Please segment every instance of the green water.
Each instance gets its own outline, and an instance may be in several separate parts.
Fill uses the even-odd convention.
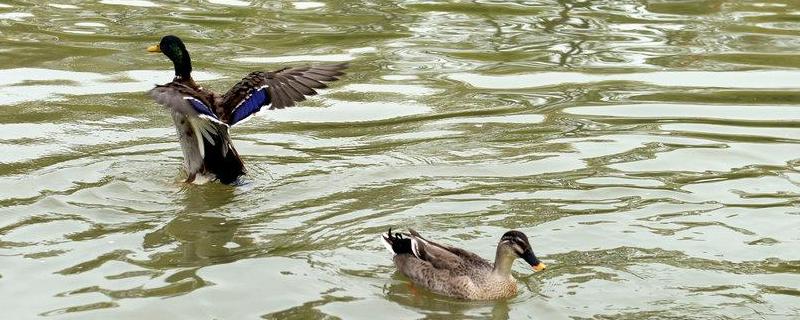
[[[796,1],[536,0],[512,2],[376,1],[364,2],[65,0],[55,2],[0,0],[0,319],[369,319],[384,318],[413,319],[796,319],[800,318],[800,67],[800,4]],[[144,52],[164,34],[179,34],[187,43],[200,84],[222,92],[248,72],[316,62],[351,62],[348,75],[322,94],[293,109],[265,112],[231,132],[249,170],[243,186],[181,184],[181,154],[170,116],[144,93],[154,84],[171,80],[171,63],[163,56]],[[512,228],[526,232],[549,269],[535,274],[519,260],[514,266],[521,294],[499,302],[464,302],[426,293],[397,274],[377,235],[389,227],[413,227],[429,237],[466,247],[490,259],[500,234]]]

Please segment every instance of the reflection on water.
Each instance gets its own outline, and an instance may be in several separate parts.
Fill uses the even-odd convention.
[[[670,72],[623,73],[613,74],[586,74],[570,72],[548,72],[532,74],[520,74],[496,76],[462,73],[457,73],[450,76],[454,80],[463,81],[480,88],[503,89],[516,89],[562,85],[566,86],[587,85],[600,82],[622,81],[639,82],[654,86],[678,87],[721,88],[778,89],[796,89],[800,80],[800,75],[793,71],[779,70],[772,70],[768,71],[748,71],[706,72],[692,71]]]
[[[108,75],[90,72],[77,72],[30,68],[16,68],[14,69],[0,70],[0,103],[13,105],[25,102],[33,102],[43,100],[51,100],[67,95],[86,95],[109,94],[128,92],[138,92],[149,90],[155,83],[168,82],[172,78],[169,71],[139,70],[129,71],[124,73]],[[212,73],[199,71],[192,75],[198,80],[210,80],[220,77]]]
[[[302,319],[312,318],[375,319],[375,315],[438,319],[739,318],[794,319],[800,315],[800,238],[799,110],[798,4],[792,1],[582,1],[564,0],[449,2],[414,1],[361,3],[300,1],[217,1],[185,2],[106,0],[95,2],[0,1],[0,299],[6,318],[49,318]],[[145,54],[144,48],[169,32],[186,39],[200,83],[220,92],[251,70],[327,61],[350,62],[349,74],[326,91],[295,108],[264,113],[231,132],[249,171],[242,186],[181,184],[181,155],[169,117],[144,94],[153,84],[167,82],[173,75],[162,56]],[[521,293],[515,298],[493,302],[465,302],[437,296],[414,286],[396,272],[376,236],[390,227],[412,227],[491,259],[498,235],[513,227],[527,233],[549,270],[534,274],[520,263],[514,267]]]

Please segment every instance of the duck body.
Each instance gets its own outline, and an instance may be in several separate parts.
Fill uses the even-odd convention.
[[[205,178],[216,178],[223,183],[235,183],[241,175],[245,174],[244,164],[233,145],[229,134],[230,126],[221,121],[207,110],[202,109],[207,105],[212,105],[219,100],[216,95],[197,86],[191,79],[181,79],[177,77],[171,82],[164,85],[158,85],[148,93],[159,103],[168,107],[171,113],[183,154],[183,166],[188,176],[186,182],[201,181]]]
[[[327,88],[325,82],[338,80],[337,76],[344,75],[341,71],[346,68],[346,64],[339,64],[322,66],[285,68],[271,72],[256,71],[249,74],[221,96],[197,85],[191,76],[191,60],[183,42],[176,36],[164,36],[158,45],[149,47],[147,51],[164,53],[174,63],[175,77],[170,83],[158,85],[148,92],[156,102],[166,107],[171,113],[178,135],[184,158],[183,166],[188,176],[186,182],[193,182],[200,176],[215,178],[226,184],[235,183],[246,171],[243,163],[230,138],[230,127],[243,122],[257,113],[266,105],[270,109],[281,109],[292,106],[310,96],[318,93],[314,89]]]
[[[537,259],[530,248],[525,235],[517,231],[510,231],[503,237],[498,245],[495,264],[469,251],[455,247],[440,244],[426,239],[410,228],[408,233],[387,233],[381,236],[387,248],[393,255],[393,261],[399,272],[408,277],[411,281],[436,293],[466,300],[490,300],[511,297],[517,294],[516,281],[510,273],[511,265],[517,256],[522,257],[537,271],[546,267]]]

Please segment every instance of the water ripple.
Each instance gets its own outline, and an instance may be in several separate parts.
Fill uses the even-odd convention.
[[[793,319],[798,313],[800,167],[798,143],[798,4],[790,1],[597,1],[561,0],[444,2],[440,1],[369,2],[263,1],[220,0],[191,2],[105,0],[47,4],[30,1],[0,3],[0,276],[4,316],[14,318],[322,318],[371,319],[380,313],[402,318],[739,318]],[[168,60],[143,50],[169,32],[187,40],[198,82],[220,93],[248,71],[311,63],[349,61],[349,74],[297,108],[265,112],[232,130],[233,141],[249,170],[241,186],[182,184],[181,155],[168,114],[145,95],[146,90],[173,77]],[[500,302],[463,302],[429,293],[397,274],[376,236],[390,227],[412,227],[441,242],[458,244],[491,259],[499,235],[511,228],[526,232],[549,270],[533,274],[522,262],[513,266],[521,294]]]

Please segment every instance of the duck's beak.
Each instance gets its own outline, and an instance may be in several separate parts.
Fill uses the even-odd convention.
[[[545,269],[546,265],[539,260],[535,255],[531,249],[527,250],[523,253],[522,257],[536,272],[541,271]]]
[[[148,47],[147,50],[148,52],[155,53],[161,53],[160,45],[156,44],[158,45],[153,45]]]

